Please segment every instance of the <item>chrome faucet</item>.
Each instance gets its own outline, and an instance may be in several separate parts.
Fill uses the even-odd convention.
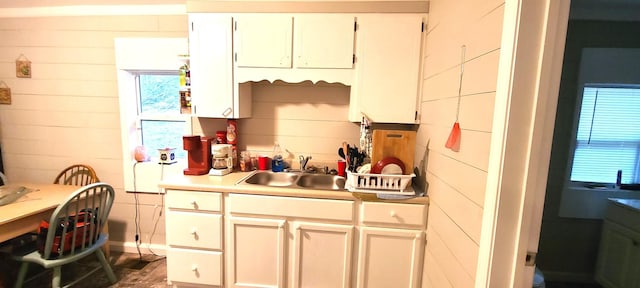
[[[300,155],[299,157],[300,165],[300,169],[303,173],[306,169],[306,166],[308,162],[312,157],[310,156],[306,156]]]

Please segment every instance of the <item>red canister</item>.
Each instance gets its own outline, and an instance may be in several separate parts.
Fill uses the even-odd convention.
[[[227,144],[237,144],[238,131],[237,130],[237,120],[235,119],[228,119],[227,122],[227,127],[226,136]]]
[[[227,144],[227,138],[226,140],[227,131],[217,131],[216,134],[216,143],[219,144]]]

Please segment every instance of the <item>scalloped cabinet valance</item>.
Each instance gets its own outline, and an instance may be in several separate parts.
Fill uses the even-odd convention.
[[[299,83],[304,81],[338,83],[351,87],[349,121],[360,122],[363,113],[373,121],[380,123],[416,123],[418,119],[420,73],[426,13],[243,13],[233,12],[227,13],[211,12],[195,13],[189,12],[189,23],[191,82],[191,91],[194,113],[199,117],[238,118],[251,117],[251,83],[266,80],[272,83],[279,80],[290,83]],[[215,3],[219,1],[195,1],[199,3]]]

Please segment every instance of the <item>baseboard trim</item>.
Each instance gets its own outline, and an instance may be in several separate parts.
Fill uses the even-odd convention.
[[[115,251],[127,253],[138,253],[138,247],[135,242],[125,242],[109,241],[109,246],[111,251]],[[156,244],[144,244],[144,243],[139,246],[140,253],[145,254],[153,254],[161,256],[166,256],[166,245]]]

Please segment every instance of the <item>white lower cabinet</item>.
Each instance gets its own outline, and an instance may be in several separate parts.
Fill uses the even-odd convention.
[[[222,193],[217,193],[177,190],[166,190],[166,207],[165,211],[167,254],[167,281],[174,287],[189,287],[195,285],[214,287],[224,287],[222,240],[223,231],[222,200]]]
[[[242,194],[168,190],[167,195],[167,279],[175,287],[186,286],[209,287],[292,287],[296,288],[317,287],[337,288],[358,287],[420,287],[426,223],[426,204],[383,203],[371,202]]]
[[[231,194],[228,198],[228,226],[226,238],[226,245],[228,287],[351,287],[351,277],[354,227],[353,222],[353,201],[246,195]]]
[[[357,279],[357,287],[373,288],[378,287],[382,288],[389,287],[419,287],[420,285],[422,266],[423,245],[425,236],[423,231],[382,228],[370,228],[361,228],[360,234],[358,274]]]
[[[227,271],[228,287],[284,287],[285,267],[285,221],[281,220],[235,217],[231,216],[228,221],[227,238]]]
[[[293,232],[292,247],[293,252],[290,262],[292,266],[290,279],[292,282],[290,286],[295,288],[314,287],[327,287],[344,288],[351,287],[351,275],[353,248],[353,235],[354,227],[351,225],[337,225],[316,223],[292,222]]]
[[[628,207],[610,199],[607,208],[607,212],[603,224],[601,237],[595,274],[595,280],[605,288],[640,288],[640,223],[639,219],[640,213],[637,209]]]
[[[270,219],[239,217],[231,216],[229,220],[228,247],[226,254],[228,258],[228,269],[229,287],[350,287],[351,277],[350,271],[351,267],[354,226],[303,222]]]
[[[223,279],[223,261],[222,252],[175,248],[167,250],[167,277],[175,286],[179,286],[195,284],[222,287]]]
[[[423,262],[426,221],[426,209],[425,205],[391,203],[363,202],[361,208],[357,278],[357,287],[369,288],[382,287],[421,287],[421,274]]]

